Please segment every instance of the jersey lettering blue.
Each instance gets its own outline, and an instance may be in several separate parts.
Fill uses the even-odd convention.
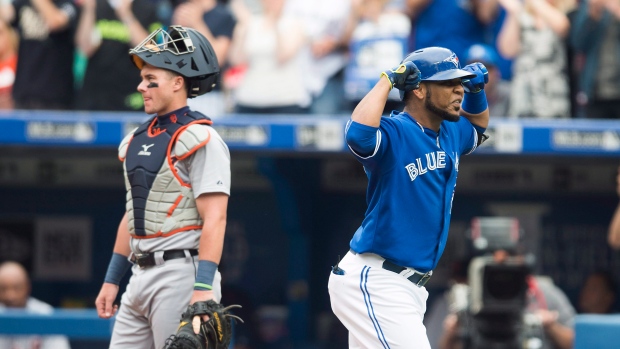
[[[441,169],[446,167],[446,163],[445,152],[441,151],[438,151],[425,154],[426,161],[423,165],[422,158],[417,158],[416,161],[409,164],[405,167],[412,181],[416,179],[418,175],[423,175],[429,171],[433,171],[437,169]]]
[[[439,132],[424,128],[406,113],[394,113],[389,117],[383,117],[378,132],[376,151],[370,156],[361,156],[352,151],[363,165],[368,178],[367,201],[368,207],[363,221],[350,242],[351,249],[359,253],[375,253],[399,265],[410,267],[425,272],[435,268],[447,241],[453,198],[458,172],[459,157],[463,154],[467,154],[475,149],[477,137],[475,129],[467,119],[462,117],[456,122],[442,122]],[[347,135],[348,141],[352,142],[351,135]]]

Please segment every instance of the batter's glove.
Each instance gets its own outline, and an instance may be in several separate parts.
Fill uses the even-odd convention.
[[[488,70],[482,63],[476,62],[468,65],[462,69],[472,73],[476,75],[476,77],[469,79],[462,79],[462,85],[466,93],[477,93],[484,89],[485,84],[488,83]]]
[[[385,76],[388,80],[390,82],[391,88],[396,88],[402,91],[409,91],[417,89],[419,87],[421,79],[419,70],[415,64],[411,61],[407,61],[394,68],[390,70],[387,70],[381,73],[381,77]]]
[[[240,305],[233,305],[226,307],[211,300],[197,302],[189,306],[183,314],[178,328],[176,334],[171,335],[166,341],[163,349],[228,349],[232,336],[232,322],[235,320],[244,321],[228,311],[232,308],[240,308]],[[202,315],[209,315],[208,321],[202,321]]]

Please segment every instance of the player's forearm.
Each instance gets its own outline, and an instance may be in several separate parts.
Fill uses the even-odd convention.
[[[611,247],[615,249],[620,249],[620,203],[616,209],[613,217],[610,224],[608,234],[608,241]]]
[[[466,118],[474,125],[486,129],[488,126],[490,116],[487,99],[486,98],[486,91],[483,89],[475,93],[465,93],[463,99],[461,106],[461,114]],[[468,65],[465,69],[468,69]]]
[[[226,215],[224,214],[217,217],[210,218],[210,221],[205,221],[202,230],[199,246],[199,260],[207,260],[219,264],[221,259],[224,241],[226,225]]]
[[[196,200],[196,206],[203,220],[203,225],[199,245],[199,259],[213,262],[219,264],[221,258],[224,241],[227,215],[228,195],[223,193],[210,193],[200,195]]]
[[[352,120],[361,124],[373,127],[379,127],[380,125],[381,117],[386,104],[391,87],[387,79],[382,77],[373,88],[358,104],[354,110],[351,117]]]
[[[130,237],[128,225],[128,216],[126,212],[120,223],[118,228],[117,235],[114,247],[114,252],[120,254],[124,256],[128,256],[131,252],[129,241],[130,241]]]
[[[487,128],[488,126],[490,117],[489,116],[489,109],[487,108],[486,110],[481,113],[477,114],[471,114],[464,111],[462,112],[462,116],[463,116],[469,120],[472,124],[483,128]]]
[[[226,219],[225,210],[224,213],[216,214],[203,215],[204,223],[199,243],[199,259],[194,286],[194,290],[190,304],[200,300],[205,300],[213,297],[213,292],[214,282],[222,254],[226,224]]]

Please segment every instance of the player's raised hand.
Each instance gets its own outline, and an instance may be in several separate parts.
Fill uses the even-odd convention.
[[[391,84],[391,88],[396,88],[403,91],[409,91],[414,90],[418,88],[421,80],[420,72],[416,65],[411,61],[407,61],[392,69],[381,72],[381,77],[385,76]]]
[[[477,93],[484,89],[485,84],[488,83],[488,70],[482,63],[476,62],[468,65],[462,69],[472,73],[476,75],[476,77],[469,79],[462,79],[462,85],[466,93]]]

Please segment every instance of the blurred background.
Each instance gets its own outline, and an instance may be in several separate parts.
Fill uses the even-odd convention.
[[[125,210],[125,189],[116,147],[127,132],[146,119],[141,96],[136,90],[140,75],[128,58],[128,50],[161,25],[179,24],[200,30],[212,43],[223,71],[216,91],[189,101],[189,105],[214,119],[214,126],[231,148],[233,176],[224,254],[221,264],[224,304],[240,303],[245,324],[237,327],[234,348],[347,348],[347,333],[331,312],[326,286],[330,268],[348,251],[348,242],[363,219],[365,208],[366,175],[344,144],[344,126],[355,105],[372,87],[382,71],[398,64],[408,52],[431,45],[452,48],[463,66],[478,60],[488,67],[490,82],[486,89],[491,111],[490,139],[474,154],[461,160],[449,241],[442,260],[429,283],[429,308],[451,285],[455,264],[471,256],[470,224],[475,216],[508,216],[517,218],[523,231],[523,245],[535,256],[534,270],[551,278],[578,312],[589,312],[580,306],[580,295],[590,274],[603,270],[617,278],[620,256],[608,242],[610,224],[618,203],[617,171],[620,164],[620,0],[132,0],[0,0],[0,198],[0,261],[17,261],[25,267],[32,282],[32,296],[58,309],[92,309],[110,258],[118,222]],[[72,348],[106,346],[106,338],[69,337]],[[403,108],[395,90],[385,111]],[[618,310],[615,300],[608,313]],[[121,285],[121,295],[129,275]]]

